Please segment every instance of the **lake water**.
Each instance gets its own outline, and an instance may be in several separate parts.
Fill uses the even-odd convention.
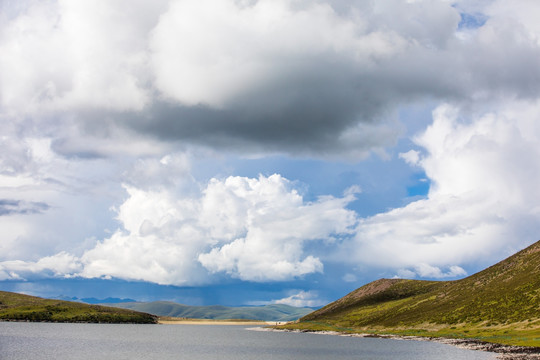
[[[282,359],[293,360],[341,359],[353,360],[437,360],[441,359],[456,360],[494,360],[494,354],[479,351],[465,350],[451,346],[432,342],[414,341],[405,341],[371,338],[357,338],[305,333],[290,333],[248,330],[247,326],[175,325],[128,325],[90,324],[34,323],[20,323],[0,322],[0,360],[29,359],[115,359],[175,359],[206,360],[210,359],[229,360]]]

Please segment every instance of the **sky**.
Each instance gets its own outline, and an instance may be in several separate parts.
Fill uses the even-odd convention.
[[[260,305],[274,303],[316,307],[328,303],[369,282],[383,277],[440,280],[461,279],[505,258],[540,239],[540,22],[540,4],[535,0],[382,0],[94,0],[0,0],[0,289],[42,296],[131,298],[139,301],[168,300],[194,305]]]

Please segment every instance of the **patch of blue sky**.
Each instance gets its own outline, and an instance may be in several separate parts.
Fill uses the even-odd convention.
[[[432,114],[433,110],[441,104],[434,99],[425,99],[421,102],[415,102],[408,104],[403,104],[398,110],[398,115],[399,119],[405,126],[406,132],[398,145],[400,147],[399,151],[408,151],[412,145],[411,139],[416,135],[424,131],[433,121]]]
[[[428,194],[430,187],[431,183],[429,179],[427,178],[424,172],[414,174],[412,178],[413,184],[407,187],[407,193],[409,197],[424,197]]]
[[[482,27],[486,22],[488,20],[488,16],[484,14],[478,13],[460,13],[461,19],[458,25],[458,30],[467,29],[474,29]]]

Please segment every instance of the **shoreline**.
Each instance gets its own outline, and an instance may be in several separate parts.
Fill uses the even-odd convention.
[[[334,331],[324,331],[292,329],[278,329],[270,327],[262,328],[258,331],[294,332],[299,333],[312,333],[326,335],[366,338],[378,338],[398,340],[429,341],[450,345],[463,349],[490,352],[498,354],[496,359],[507,360],[540,360],[540,348],[516,346],[491,343],[474,339],[457,339],[437,337],[405,336],[401,335],[379,334],[349,333]]]

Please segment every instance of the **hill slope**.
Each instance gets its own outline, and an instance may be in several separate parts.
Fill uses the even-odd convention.
[[[540,346],[540,241],[493,266],[478,273],[461,280],[440,282],[396,279],[381,279],[363,286],[340,299],[300,319],[300,323],[289,326],[304,329],[328,329],[358,332],[383,332],[413,335],[459,337],[474,337],[487,341],[518,345]]]
[[[103,323],[143,323],[148,324],[157,322],[157,318],[153,315],[124,309],[85,304],[67,301],[47,299],[9,292],[0,291],[0,320],[15,321],[37,321],[60,322],[80,322]]]
[[[190,306],[172,302],[160,301],[154,302],[133,302],[113,304],[109,304],[109,306],[119,307],[148,313],[160,316],[178,317],[200,319],[214,319],[218,320],[233,319],[244,319],[270,321],[292,321],[304,316],[313,311],[311,308],[299,308],[281,304],[247,307],[206,306]]]

